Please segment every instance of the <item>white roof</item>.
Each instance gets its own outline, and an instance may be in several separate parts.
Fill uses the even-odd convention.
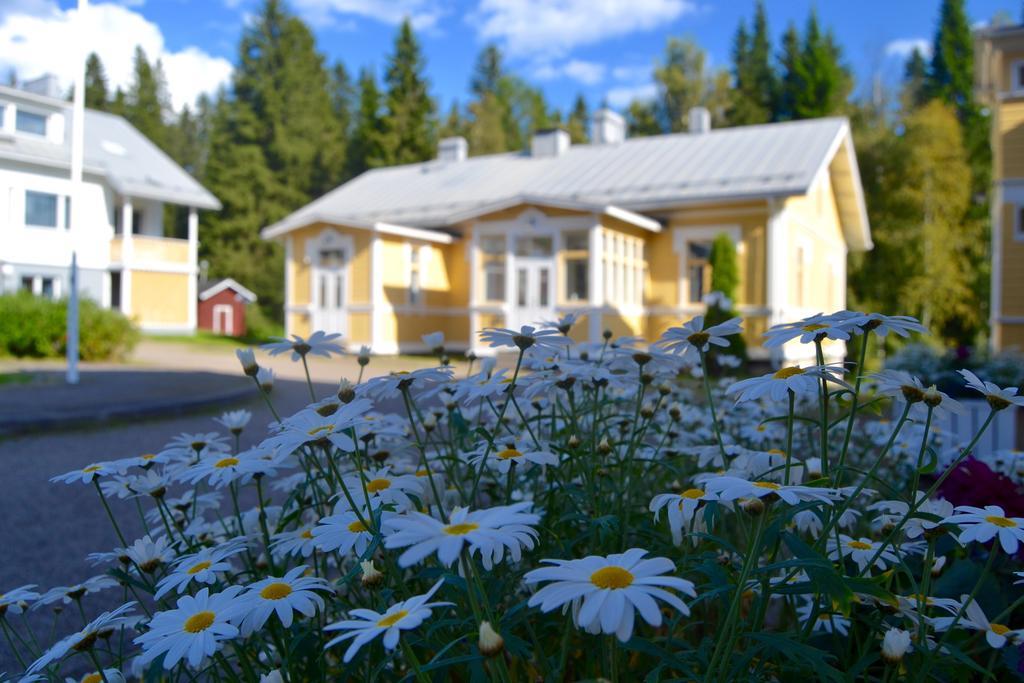
[[[220,202],[172,159],[122,117],[103,112],[87,109],[85,113],[84,172],[104,176],[116,192],[131,197],[144,198],[204,209],[221,209]],[[65,116],[64,143],[55,143],[44,138],[22,135],[0,136],[0,158],[65,170],[70,167],[71,103],[0,85],[0,101],[27,102],[36,110],[44,108]]]
[[[431,161],[368,171],[264,229],[264,237],[273,237],[318,221],[340,224],[379,221],[426,228],[450,226],[499,206],[521,200],[539,203],[565,203],[646,213],[688,204],[728,200],[769,198],[804,194],[849,137],[849,124],[846,118],[837,117],[720,129],[701,134],[684,133],[628,139],[620,144],[574,145],[558,157],[537,157],[521,152],[472,157],[462,161]]]
[[[199,293],[199,300],[204,301],[229,288],[233,290],[249,303],[254,303],[257,299],[257,295],[250,290],[244,287],[232,278],[226,278],[214,282],[209,285]]]

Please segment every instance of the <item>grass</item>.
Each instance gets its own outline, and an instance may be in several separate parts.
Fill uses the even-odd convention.
[[[226,347],[237,348],[241,346],[257,346],[270,340],[266,338],[245,336],[237,337],[219,335],[203,330],[199,330],[193,335],[144,334],[143,339],[155,341],[179,343],[200,347]]]
[[[12,373],[0,373],[0,386],[9,385],[17,385],[30,383],[34,377],[31,373],[19,372],[14,372]]]

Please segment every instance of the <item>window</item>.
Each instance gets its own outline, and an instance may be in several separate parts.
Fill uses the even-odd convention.
[[[71,215],[71,200],[70,196],[64,196],[64,226],[65,230],[70,228]]]
[[[423,247],[418,247],[406,244],[407,256],[407,263],[409,275],[409,279],[407,299],[408,304],[414,306],[419,305],[422,301],[421,266]]]
[[[55,286],[54,279],[50,277],[41,277],[40,295],[46,298],[55,298]]]
[[[516,246],[515,255],[521,257],[541,257],[550,256],[553,251],[553,241],[551,237],[521,237],[516,240]]]
[[[115,206],[113,214],[113,220],[114,232],[117,236],[123,234],[123,206]],[[142,209],[133,209],[132,214],[132,234],[140,234],[144,215]]]
[[[15,126],[17,131],[30,134],[42,136],[46,136],[46,126],[47,118],[45,115],[23,110],[19,108],[16,112]]]
[[[31,276],[23,276],[21,279],[21,289],[27,291],[31,293],[34,291],[34,278]]]
[[[121,305],[122,289],[122,275],[120,271],[110,272],[110,295],[109,299],[111,309],[120,309]]]
[[[481,236],[479,243],[481,254],[484,279],[484,300],[490,302],[504,302],[506,297],[506,268],[505,263],[506,237],[502,235],[491,235],[489,236]]]
[[[58,197],[54,194],[31,191],[26,191],[25,204],[25,224],[40,227],[58,227],[57,215]]]
[[[1017,91],[1024,90],[1024,60],[1019,60],[1012,63],[1010,67],[1010,91]]]
[[[21,277],[21,289],[31,293],[37,296],[42,296],[46,298],[54,299],[60,297],[60,284],[59,280],[53,277],[39,276],[29,276]]]
[[[710,290],[711,272],[710,262],[711,242],[689,242],[688,247],[687,261],[688,287],[688,299],[690,303],[701,303],[706,293]]]
[[[587,232],[571,232],[565,234],[564,240],[565,248],[564,260],[565,266],[565,287],[564,291],[565,300],[571,302],[584,302],[589,300],[589,241]]]

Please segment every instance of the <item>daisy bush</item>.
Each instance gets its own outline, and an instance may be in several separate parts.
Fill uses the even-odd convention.
[[[359,374],[323,396],[309,382],[310,404],[292,416],[277,412],[271,376],[247,349],[237,355],[275,417],[268,426],[254,425],[247,411],[227,412],[215,422],[225,430],[184,434],[144,455],[96,463],[54,478],[55,485],[91,487],[118,535],[120,546],[89,555],[97,574],[65,587],[9,586],[0,595],[0,627],[25,680],[151,681],[526,680],[1011,680],[1019,676],[1024,623],[1021,588],[1024,519],[979,489],[974,506],[955,504],[939,495],[950,473],[972,456],[996,413],[1024,404],[1018,391],[963,373],[964,389],[988,404],[988,416],[970,443],[957,443],[931,427],[936,417],[965,407],[906,370],[864,371],[865,350],[886,335],[911,336],[926,333],[916,319],[841,311],[776,326],[765,332],[765,348],[804,343],[815,362],[740,378],[726,375],[741,364],[724,355],[743,324],[738,317],[709,326],[701,316],[669,329],[655,345],[606,333],[602,343],[572,343],[573,316],[534,327],[483,330],[481,340],[507,356],[501,370],[493,357],[468,356],[468,369],[455,375],[439,332],[424,339],[438,357],[438,366],[364,379],[370,350],[358,352]],[[305,365],[308,355],[335,356],[343,351],[336,334],[277,340],[268,349]],[[826,364],[827,345],[860,338],[858,361]],[[47,641],[25,615],[43,609],[56,615]],[[138,514],[146,532],[141,539],[124,536],[124,516]]]

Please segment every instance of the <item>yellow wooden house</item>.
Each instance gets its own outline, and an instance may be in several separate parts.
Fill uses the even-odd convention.
[[[598,341],[605,330],[654,340],[667,328],[704,311],[710,275],[709,244],[722,232],[737,243],[741,281],[735,308],[744,316],[752,355],[766,357],[758,337],[770,324],[845,307],[847,251],[871,249],[872,243],[848,120],[835,118],[711,130],[706,110],[691,111],[689,133],[626,139],[623,117],[607,109],[595,113],[591,144],[573,146],[563,130],[536,133],[528,151],[469,157],[464,138],[444,138],[434,161],[368,171],[263,230],[264,238],[283,241],[286,253],[285,314],[287,332],[304,335],[316,329],[343,333],[350,348],[368,344],[377,353],[426,351],[419,337],[435,330],[445,331],[449,347],[480,349],[476,333],[485,326],[517,327],[575,312],[583,316],[573,336]],[[777,362],[801,361],[803,350],[795,344],[778,353]]]
[[[980,98],[989,106],[991,117],[991,143],[993,155],[993,192],[991,202],[991,291],[990,314],[991,342],[995,350],[1013,347],[1024,350],[1024,25],[985,28],[976,34],[976,81]]]

